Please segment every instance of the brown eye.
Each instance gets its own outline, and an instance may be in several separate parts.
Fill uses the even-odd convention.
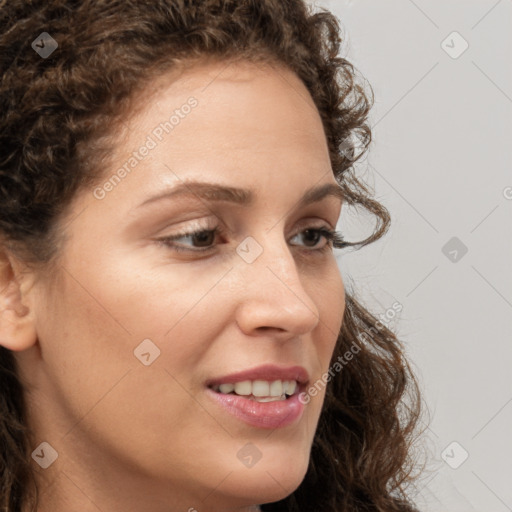
[[[327,242],[320,247],[316,249],[320,251],[327,247],[329,248],[332,239],[334,235],[331,231],[325,228],[308,228],[296,234],[293,238],[301,237],[302,241],[302,245],[310,248],[314,248],[320,243],[323,238]]]
[[[170,248],[179,252],[197,252],[206,251],[213,248],[216,236],[221,233],[217,226],[215,229],[203,229],[189,232],[185,232],[170,236],[158,239],[159,242]],[[182,243],[181,241],[187,239],[189,243]]]
[[[202,247],[211,245],[215,239],[215,232],[211,230],[203,231],[199,232],[180,238],[190,238],[197,242],[196,246]]]
[[[320,231],[321,230],[307,229],[302,233],[304,241],[313,242],[308,246],[313,246],[317,245],[320,240],[321,240],[323,236]]]

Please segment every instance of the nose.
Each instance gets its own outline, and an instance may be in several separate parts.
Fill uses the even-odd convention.
[[[264,333],[284,339],[300,336],[312,331],[317,325],[320,320],[317,306],[304,286],[304,277],[300,273],[293,255],[284,240],[276,241],[276,237],[268,236],[261,255],[252,263],[240,262],[237,268],[238,274],[240,294],[237,299],[239,303],[236,312],[236,321],[241,330],[248,335]]]

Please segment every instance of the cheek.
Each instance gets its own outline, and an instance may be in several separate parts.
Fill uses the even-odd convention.
[[[318,334],[315,339],[316,357],[318,364],[315,370],[315,374],[305,394],[312,414],[318,417],[321,411],[328,379],[334,377],[328,376],[331,361],[342,324],[346,305],[344,285],[339,269],[334,262],[320,281],[316,281],[314,287],[314,294],[320,317],[318,325]]]
[[[170,455],[189,462],[191,471],[194,466],[190,451],[201,451],[195,456],[206,463],[210,440],[201,438],[225,435],[225,431],[193,397],[199,390],[198,368],[208,356],[210,348],[225,320],[225,301],[219,299],[219,289],[214,286],[225,272],[222,268],[197,280],[179,273],[177,265],[157,272],[137,273],[134,268],[117,269],[117,276],[123,273],[123,279],[116,278],[107,265],[98,264],[86,271],[75,268],[51,298],[45,297],[46,309],[38,328],[52,410],[57,439],[80,443],[83,430],[87,431],[88,446],[99,445],[120,458],[130,458],[140,466],[152,471],[169,472]],[[150,364],[145,366],[143,354],[149,353]],[[127,447],[137,447],[133,454],[127,453]],[[143,340],[147,340],[143,350],[137,350]],[[191,447],[192,436],[197,442],[197,448]],[[49,415],[40,404],[41,414]]]
[[[95,282],[75,271],[70,270],[63,284],[48,297],[37,322],[37,330],[42,359],[41,368],[44,373],[44,385],[50,390],[48,394],[55,400],[56,420],[58,415],[64,415],[64,423],[83,418],[123,376],[133,366],[130,336],[123,325],[116,320],[116,310],[103,294],[100,301]],[[69,425],[62,428],[69,430]]]
[[[207,348],[202,344],[212,337],[204,334],[213,330],[210,320],[216,318],[214,293],[208,293],[218,279],[216,275],[197,280],[186,279],[177,267],[169,266],[165,277],[161,269],[157,271],[140,272],[140,266],[118,259],[114,261],[99,261],[89,267],[68,265],[60,283],[42,298],[37,330],[47,379],[73,416],[81,417],[131,369],[167,368],[172,372],[188,375]],[[136,402],[141,394],[140,387],[127,393],[124,402]],[[145,385],[154,387],[155,396],[161,394],[162,375]],[[144,366],[143,358],[151,360],[151,366]],[[204,320],[198,322],[198,314]]]
[[[312,292],[319,311],[320,318],[318,327],[323,333],[320,337],[322,348],[322,361],[325,367],[325,362],[330,359],[342,324],[345,308],[345,292],[343,280],[340,272],[334,260],[327,268],[321,279],[316,279],[311,286]]]

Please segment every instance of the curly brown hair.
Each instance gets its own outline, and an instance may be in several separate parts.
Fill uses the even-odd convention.
[[[93,187],[102,177],[111,147],[109,138],[130,108],[134,97],[156,78],[180,64],[208,58],[228,62],[239,59],[280,64],[292,70],[306,84],[320,114],[325,131],[334,175],[342,188],[348,204],[362,206],[378,219],[372,236],[351,245],[361,247],[383,236],[390,223],[388,211],[373,198],[369,188],[357,177],[353,165],[367,149],[372,138],[367,119],[373,100],[370,87],[363,83],[353,65],[340,56],[340,29],[337,19],[325,9],[315,11],[301,0],[38,0],[16,0],[0,7],[0,232],[3,247],[43,271],[49,273],[63,243],[59,221],[77,192]],[[411,455],[421,408],[419,387],[398,338],[352,296],[347,293],[345,315],[332,360],[337,360],[353,345],[359,354],[328,384],[323,409],[313,443],[308,471],[299,488],[280,502],[261,506],[263,511],[388,512],[417,510],[404,491],[412,480],[416,462]],[[18,377],[14,353],[0,346],[0,509],[11,512],[36,509],[38,492],[31,464],[30,431],[26,423],[23,387]],[[59,46],[48,58],[41,58],[30,46],[41,31],[48,31]],[[352,142],[355,135],[364,152],[357,154]]]

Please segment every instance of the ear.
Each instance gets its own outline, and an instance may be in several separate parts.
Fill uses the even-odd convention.
[[[12,351],[20,351],[28,349],[36,343],[37,339],[34,318],[34,312],[28,302],[28,297],[31,287],[29,282],[30,274],[23,274],[21,263],[0,244],[0,345]]]

